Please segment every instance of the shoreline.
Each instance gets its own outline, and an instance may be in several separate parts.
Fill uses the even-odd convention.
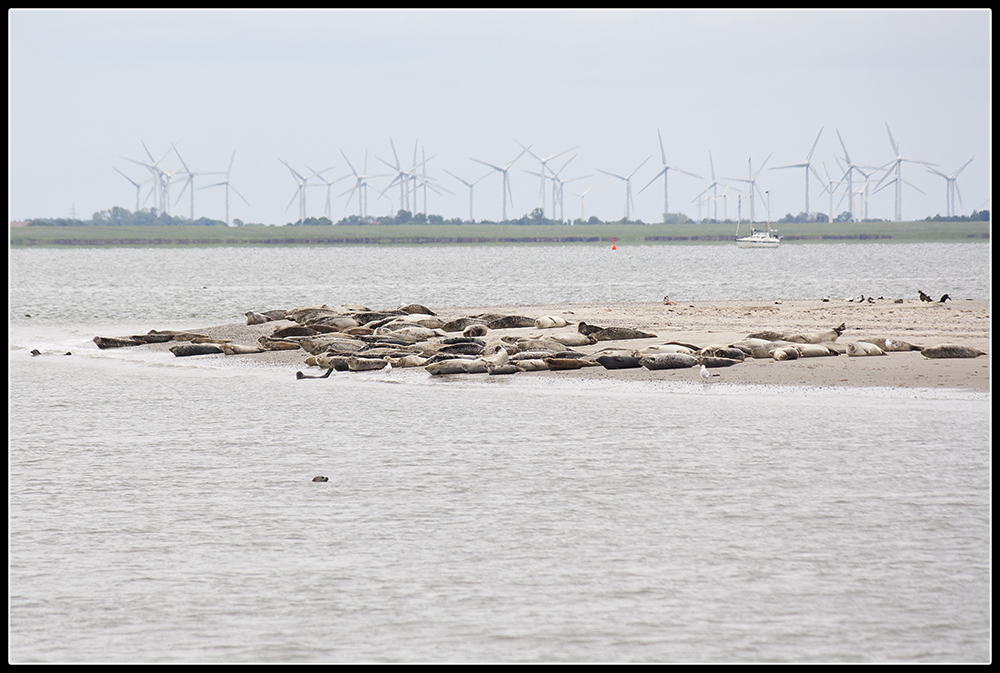
[[[836,343],[845,345],[865,338],[888,338],[922,347],[955,344],[976,348],[987,353],[976,358],[928,359],[918,351],[892,352],[879,356],[853,357],[845,354],[783,361],[750,358],[731,366],[712,369],[711,383],[776,386],[954,389],[990,393],[990,300],[960,300],[943,304],[907,300],[900,304],[889,300],[861,303],[841,301],[800,300],[777,303],[739,301],[611,304],[607,303],[446,307],[429,309],[445,320],[487,313],[530,317],[559,316],[569,323],[563,327],[544,329],[530,327],[490,330],[485,340],[503,337],[541,337],[577,332],[578,322],[605,327],[628,327],[656,335],[652,338],[602,342],[572,349],[590,355],[604,348],[643,349],[650,345],[678,342],[704,347],[726,345],[741,340],[751,333],[769,330],[786,334],[824,331],[842,323],[847,327]],[[699,367],[665,370],[615,369],[593,366],[573,370],[520,372],[512,376],[542,376],[635,381],[698,381]],[[289,321],[276,321],[257,325],[233,324],[193,328],[189,331],[247,346],[255,345],[260,336],[270,336],[277,327],[295,324]],[[317,375],[326,370],[304,364],[308,353],[300,349],[236,355],[200,355],[195,358],[236,358],[261,364]],[[177,341],[128,347],[166,351]],[[488,374],[452,374],[444,378],[460,376],[484,377]],[[336,372],[347,377],[356,372]]]

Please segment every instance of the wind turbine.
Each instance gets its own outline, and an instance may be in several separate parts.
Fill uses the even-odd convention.
[[[668,172],[672,170],[692,176],[701,179],[701,177],[689,172],[667,165],[665,153],[662,142],[662,137],[658,128],[658,136],[661,153],[663,168],[649,183],[640,190],[640,193],[650,186],[661,174],[664,179],[664,221],[669,211],[668,206]]]
[[[469,200],[470,214],[469,221],[470,223],[474,222],[473,213],[473,191],[475,185],[486,177],[487,177],[493,173],[488,173],[471,183],[445,169],[447,173],[464,184],[469,188]]]
[[[342,149],[341,152],[348,164],[355,178],[355,185],[349,190],[343,192],[340,196],[350,193],[347,203],[348,206],[356,190],[359,196],[360,217],[367,217],[367,188],[372,185],[368,182],[368,178],[386,177],[386,174],[367,174],[367,150],[365,153],[364,174],[358,174]],[[343,177],[349,177],[349,174]]]
[[[559,206],[560,222],[565,221],[564,200],[565,185],[572,182],[592,177],[592,174],[586,175],[564,180],[559,177],[562,171],[578,156],[574,155],[557,171],[552,174],[551,178],[553,185],[553,210],[554,212],[557,201]]]
[[[947,217],[955,216],[954,201],[956,193],[958,194],[959,202],[961,206],[961,197],[957,185],[957,176],[973,161],[974,156],[957,170],[950,174],[945,174],[933,168],[926,169],[946,179],[946,201]]]
[[[131,162],[145,167],[151,174],[154,185],[153,190],[156,195],[158,212],[169,213],[169,179],[172,174],[165,171],[159,167],[159,163],[169,154],[169,150],[159,159],[154,159],[148,148],[142,140],[141,142],[149,158],[149,162],[138,161],[127,157],[120,157]]]
[[[581,198],[581,221],[585,221],[585,195],[594,187],[593,186],[589,187],[581,193],[572,193]]]
[[[854,210],[853,186],[852,173],[856,171],[865,177],[865,200],[867,198],[868,179],[874,172],[865,173],[865,169],[873,170],[873,167],[868,167],[853,163],[850,158],[847,149],[837,129],[837,135],[844,153],[844,157],[847,167],[841,181],[846,178],[846,182],[850,196],[849,205],[849,212],[853,221],[855,219]],[[866,205],[863,209],[867,210]],[[867,211],[864,216],[867,217]]]
[[[142,182],[136,182],[117,168],[113,168],[118,172],[130,182],[135,187],[137,191],[136,196],[136,207],[135,212],[138,212],[140,209],[140,198],[141,186],[151,180],[147,180]]]
[[[323,173],[333,169],[335,165],[323,171],[316,171],[307,165],[305,166],[308,170],[313,171],[313,175],[321,180],[327,187],[325,206],[325,217],[332,220],[331,189],[334,184],[350,176],[346,175],[331,181],[326,179],[322,174]]]
[[[807,219],[809,215],[809,174],[811,169],[822,184],[822,178],[811,165],[810,161],[823,130],[822,126],[820,131],[806,157],[805,161],[801,163],[776,167],[772,167],[770,170],[776,170],[790,168],[805,168],[805,212]]]
[[[487,166],[502,174],[502,188],[503,192],[502,211],[502,221],[507,221],[506,208],[508,193],[510,196],[511,204],[513,205],[512,193],[510,189],[509,178],[508,172],[510,168],[521,156],[529,150],[526,148],[505,166],[501,167],[470,157],[470,159]]]
[[[229,166],[225,174],[224,180],[218,183],[199,188],[200,189],[205,189],[218,186],[225,186],[225,221],[228,227],[229,223],[229,199],[228,195],[230,189],[239,196],[249,207],[249,203],[230,182],[229,180],[235,156],[235,151],[234,149]]]
[[[530,148],[525,146],[515,139],[515,142],[540,162],[541,166],[540,171],[540,193],[542,214],[544,218],[545,210],[545,174],[547,162],[577,148],[576,146],[545,158],[540,157],[531,151]],[[553,208],[555,208],[555,196],[553,196]]]
[[[748,179],[738,178],[729,179],[748,183],[749,187],[750,213],[750,222],[754,223],[754,190],[756,189],[758,193],[762,195],[759,188],[756,185],[756,180],[763,168],[769,159],[771,155],[769,154],[756,173],[753,173],[751,159],[748,159]]]
[[[928,166],[937,166],[935,164],[920,160],[905,158],[900,156],[898,145],[895,141],[886,121],[886,126],[891,146],[896,156],[889,162],[880,168],[886,169],[891,166],[894,167],[895,178],[884,184],[887,186],[895,181],[895,221],[902,221],[902,183],[904,182],[914,188],[923,193],[920,189],[901,178],[901,165],[903,162],[918,163]],[[894,171],[890,170],[879,181],[876,185],[876,193],[881,190],[880,184]]]
[[[185,182],[176,202],[178,204],[185,190],[190,189],[190,220],[194,221],[194,177],[197,175],[218,175],[222,172],[210,172],[206,173],[202,172],[192,172],[184,161],[174,143],[172,146],[174,152],[180,161],[183,167],[182,173],[186,176]]]
[[[705,201],[711,199],[715,204],[714,220],[718,221],[717,202],[718,198],[717,191],[717,187],[723,184],[715,178],[714,168],[714,164],[711,153],[709,151],[711,175],[712,182],[707,186],[705,190],[697,195],[692,201],[693,202],[705,196]],[[710,188],[712,190],[712,194],[710,197],[707,193]],[[730,184],[726,183],[726,189],[728,190]],[[700,209],[701,203],[699,203],[699,220],[700,218]]]
[[[632,198],[631,185],[630,180],[634,175],[652,156],[651,154],[631,172],[627,176],[623,176],[608,172],[598,168],[597,170],[608,175],[621,179],[626,183],[625,219],[630,220],[630,206],[633,202]]]
[[[824,192],[829,192],[829,198],[830,202],[829,207],[829,221],[831,224],[834,220],[833,211],[833,198],[837,185],[846,184],[841,181],[833,181],[824,163],[823,165],[825,173],[827,177],[827,183],[821,191],[820,194]]]

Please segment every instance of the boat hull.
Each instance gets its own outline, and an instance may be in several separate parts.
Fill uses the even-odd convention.
[[[769,232],[755,231],[750,236],[735,239],[739,248],[774,248],[779,247],[780,239]]]

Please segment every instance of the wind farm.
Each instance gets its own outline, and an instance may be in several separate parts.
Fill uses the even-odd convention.
[[[335,173],[334,162],[320,170],[313,169],[315,158],[297,167],[281,156],[278,161],[293,182],[291,194],[286,191],[284,213],[299,205],[291,224],[375,223],[393,221],[404,214],[414,222],[443,223],[505,222],[571,224],[594,222],[684,222],[698,224],[732,221],[732,206],[738,198],[745,202],[742,217],[756,223],[761,217],[756,201],[766,192],[773,202],[778,174],[800,170],[799,207],[792,206],[783,218],[775,217],[775,222],[869,222],[876,203],[892,216],[873,219],[903,221],[905,191],[927,193],[938,179],[944,180],[944,199],[939,213],[950,219],[988,211],[989,201],[965,209],[957,179],[973,164],[973,156],[949,174],[927,159],[903,155],[887,120],[884,125],[888,146],[863,148],[864,161],[855,160],[839,128],[823,147],[824,126],[820,127],[802,161],[767,168],[773,152],[759,164],[747,157],[743,176],[717,178],[715,151],[708,151],[708,178],[667,161],[678,138],[668,129],[656,128],[660,162],[653,172],[648,166],[651,154],[626,172],[612,171],[605,165],[580,166],[580,157],[587,155],[585,141],[546,155],[511,137],[509,159],[501,165],[473,155],[466,160],[489,170],[476,176],[466,163],[428,154],[414,140],[412,160],[403,160],[392,136],[387,136],[390,154],[374,157],[387,170],[369,171],[369,149],[364,149],[359,171],[342,148],[317,155],[338,153],[349,171]],[[112,166],[121,187],[129,186],[129,193],[136,212],[152,204],[155,216],[171,215],[171,208],[187,198],[186,220],[222,215],[222,222],[231,225],[255,221],[249,201],[232,182],[234,150],[225,171],[202,170],[187,160],[193,148],[181,152],[180,143],[172,140],[161,154],[154,154],[144,140],[139,140],[144,159],[122,152],[119,158],[148,172],[146,178],[138,178],[124,166]],[[468,200],[459,218],[440,215],[456,199],[466,200],[440,182],[445,174],[468,188]],[[580,216],[567,215],[565,204],[566,185],[599,175],[584,191],[570,192],[580,198]],[[584,199],[596,194],[608,199],[618,195],[619,211],[595,212]],[[536,178],[535,188],[514,181],[513,167],[528,155],[535,161],[535,169],[525,167],[518,172]],[[671,189],[686,192],[681,202],[698,206],[695,213],[671,212]],[[195,192],[223,186],[221,203],[195,198]],[[735,153],[724,147],[724,163],[731,167],[740,160]],[[235,221],[230,218],[231,191],[241,207]],[[662,209],[657,207],[653,186],[662,182]],[[325,188],[325,199],[312,203],[307,194]],[[654,207],[659,214],[644,220],[636,214],[641,207],[648,214]],[[337,195],[333,186],[347,180],[352,185]],[[926,171],[904,173],[904,165],[922,166]],[[794,203],[795,194],[785,186],[785,203]],[[209,185],[195,184],[214,175],[222,178]],[[180,183],[180,192],[171,198],[171,186]],[[683,175],[683,181],[670,180],[671,173]],[[434,196],[435,205],[427,207],[428,193]],[[642,181],[639,191],[632,190],[635,179]],[[494,174],[499,174],[496,187],[489,185]],[[812,207],[817,197],[824,201],[819,208]],[[480,183],[480,197],[478,205],[474,196]],[[571,165],[578,169],[565,178]],[[827,168],[832,159],[834,173]]]

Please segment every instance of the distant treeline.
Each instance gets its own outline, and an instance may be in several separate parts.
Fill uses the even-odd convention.
[[[116,206],[108,210],[96,212],[90,220],[80,220],[68,218],[44,218],[34,219],[28,222],[28,226],[131,226],[227,226],[225,222],[204,217],[194,220],[181,217],[175,217],[165,213],[159,212],[155,209],[146,209],[134,212]]]
[[[485,225],[496,224],[530,226],[567,224],[562,221],[546,218],[539,207],[521,218],[499,222],[485,220],[470,222],[459,218],[445,219],[439,215],[419,213],[414,214],[406,210],[399,210],[396,216],[347,216],[335,223],[327,217],[307,218],[303,221],[291,222],[283,226],[303,226],[428,225]],[[40,218],[29,221],[27,226],[104,226],[227,226],[225,222],[204,217],[194,220],[158,212],[155,208],[131,212],[121,207],[114,207],[109,210],[99,211],[89,221],[67,218]],[[925,222],[990,222],[990,210],[974,211],[968,216],[927,216]],[[720,221],[705,218],[698,222],[681,213],[667,213],[663,221],[654,224],[736,224],[735,220],[728,219]],[[820,213],[814,213],[808,218],[804,212],[795,217],[790,213],[776,222],[781,224],[802,223],[825,223],[829,221],[827,216]],[[612,221],[603,221],[594,216],[586,220],[579,218],[572,221],[573,225],[646,224],[641,219],[629,220],[624,218]],[[850,222],[850,215],[846,211],[834,219],[835,224]],[[233,219],[234,226],[264,226],[259,223],[245,223],[239,219]],[[863,222],[888,222],[873,217]]]

